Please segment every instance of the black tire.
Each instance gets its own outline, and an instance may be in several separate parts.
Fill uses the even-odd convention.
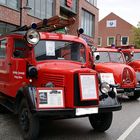
[[[19,122],[21,130],[21,132],[23,136],[24,140],[36,140],[38,138],[39,132],[39,120],[36,116],[35,118],[31,112],[30,112],[27,101],[24,99],[22,99],[19,109]]]
[[[112,112],[107,112],[109,113],[104,113],[94,114],[89,116],[89,120],[91,125],[95,131],[103,132],[107,130],[108,128],[109,130],[109,126],[110,127],[112,122],[113,114]]]
[[[128,96],[130,100],[137,100],[140,96],[140,92],[139,94],[140,91],[135,91],[133,96]]]

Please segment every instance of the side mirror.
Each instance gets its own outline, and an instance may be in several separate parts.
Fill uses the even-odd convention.
[[[131,51],[130,54],[132,58],[134,55],[134,51]]]
[[[21,55],[21,51],[17,50],[15,50],[13,54],[15,58],[16,57],[20,57]]]
[[[81,34],[85,33],[84,32],[84,29],[82,28],[81,28],[77,29],[78,38]]]

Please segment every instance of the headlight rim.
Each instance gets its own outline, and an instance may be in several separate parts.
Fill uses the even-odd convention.
[[[29,44],[34,45],[36,45],[40,40],[40,35],[38,31],[34,29],[31,29],[27,31],[25,35],[26,40]],[[35,34],[36,32],[37,39],[36,37],[37,41],[33,42],[33,41],[30,40],[34,38],[30,38],[28,38],[32,36],[33,37],[32,34],[34,33]]]
[[[105,82],[104,82],[100,84],[100,89],[101,93],[109,95],[107,94],[112,91],[112,89],[109,83]],[[109,87],[106,88],[107,90],[108,91],[104,92],[105,91],[101,89],[105,88],[105,84],[107,86]],[[107,88],[108,88],[109,89],[107,89]]]

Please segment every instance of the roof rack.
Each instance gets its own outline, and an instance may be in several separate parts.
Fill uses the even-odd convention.
[[[37,23],[37,29],[42,29],[43,30],[44,28],[45,31],[49,31],[49,32],[59,29],[69,26],[75,22],[75,18],[71,17],[73,18],[66,19],[59,16],[55,16],[49,19],[44,19],[43,22],[41,22]]]
[[[75,18],[74,17],[67,19],[59,16],[56,16],[52,17],[48,19],[44,19],[40,22],[39,23],[33,23],[33,24],[29,26],[25,25],[16,29],[17,30],[13,30],[12,32],[19,31],[26,31],[30,29],[32,29],[32,25],[34,24],[35,28],[35,29],[40,30],[42,30],[50,32],[63,28],[69,26],[75,22]]]

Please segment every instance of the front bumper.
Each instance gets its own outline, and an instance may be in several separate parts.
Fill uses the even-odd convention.
[[[122,109],[122,106],[119,102],[119,104],[111,106],[103,107],[103,106],[99,108],[99,113],[109,112],[118,111]]]
[[[134,90],[136,91],[140,91],[140,84],[137,84],[137,85]]]
[[[120,102],[119,102],[117,97],[113,98],[112,99],[109,95],[107,98],[102,99],[99,103],[99,110],[100,114],[102,112],[108,112],[117,111],[121,110],[122,106]]]
[[[93,114],[97,114],[99,109],[97,108],[99,107],[93,107],[89,108],[73,108],[72,110],[72,108],[56,109],[46,109],[34,110],[34,113],[32,113],[36,116],[41,117],[45,117],[58,118],[56,119],[63,118],[73,118],[87,116]],[[86,113],[84,112],[83,111],[81,115],[79,111],[78,113],[77,110],[81,109],[84,110],[87,112]],[[88,110],[89,111],[87,111],[85,110]],[[90,112],[89,110],[90,109]]]
[[[133,93],[135,89],[133,88],[117,88],[117,94],[127,94],[125,95],[129,94],[132,94]]]
[[[139,84],[134,88],[117,88],[117,93],[120,94],[124,94],[129,96],[133,96],[134,94],[134,92],[139,91],[140,91],[140,84]]]
[[[83,117],[91,115],[89,114],[76,115],[76,111],[75,107],[74,109],[69,108],[65,109],[67,108],[63,109],[47,109],[43,110],[45,109],[39,110],[34,110],[33,113],[35,116],[40,117],[45,117],[58,118],[56,119],[61,118],[72,118]],[[99,113],[109,112],[121,110],[122,107],[120,103],[115,104],[117,103],[110,105],[101,105],[101,103],[98,109],[98,113]],[[93,113],[93,114],[97,114],[97,113]],[[85,107],[84,109],[86,109]]]

